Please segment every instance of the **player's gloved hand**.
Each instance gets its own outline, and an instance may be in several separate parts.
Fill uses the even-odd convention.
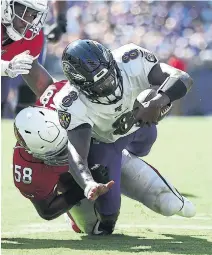
[[[141,127],[145,124],[150,125],[154,123],[156,125],[161,118],[161,117],[164,107],[168,105],[170,102],[170,100],[167,95],[163,93],[163,94],[158,93],[155,97],[150,100],[146,102],[139,102],[139,97],[137,97],[137,100],[140,104],[137,105],[139,106],[133,109],[133,114],[135,118],[135,121],[138,122]]]
[[[145,124],[151,125],[152,123],[157,124],[160,115],[161,109],[154,101],[150,100],[151,101],[145,102],[140,104],[138,108],[133,111],[135,119],[140,125],[141,127]]]
[[[29,51],[26,51],[22,53],[18,55],[17,55],[10,61],[8,61],[8,64],[6,68],[5,67],[5,72],[10,78],[14,78],[21,74],[28,74],[32,67],[32,65],[34,58],[33,56],[29,55]]]
[[[115,181],[111,181],[106,184],[98,183],[92,181],[88,183],[84,191],[84,195],[88,198],[87,199],[94,201],[100,196],[108,192],[111,187],[113,186],[114,182]]]
[[[59,16],[56,23],[50,26],[49,31],[47,33],[47,38],[49,42],[55,43],[59,41],[63,33],[66,33],[66,29],[67,23],[66,17],[65,17],[61,15],[62,16]]]

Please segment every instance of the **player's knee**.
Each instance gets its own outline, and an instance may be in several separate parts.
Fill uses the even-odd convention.
[[[158,196],[156,202],[156,206],[158,209],[158,213],[159,213],[165,216],[171,216],[177,213],[182,209],[184,204],[183,199],[183,197],[181,200],[181,197],[178,197],[171,192],[167,191],[163,192],[161,192]]]
[[[119,210],[118,212],[111,215],[104,215],[97,212],[97,217],[99,220],[99,225],[97,221],[97,225],[94,227],[93,232],[94,235],[98,235],[100,232],[100,235],[108,235],[112,234],[115,228],[116,223],[119,215]]]
[[[54,219],[58,217],[59,217],[59,215],[54,213],[50,210],[47,208],[36,208],[37,212],[42,219],[49,221]]]

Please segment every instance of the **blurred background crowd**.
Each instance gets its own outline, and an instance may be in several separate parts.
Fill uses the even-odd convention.
[[[157,55],[160,60],[189,73],[194,80],[194,86],[187,96],[175,105],[173,115],[208,115],[212,114],[212,102],[211,98],[212,94],[212,1],[134,1],[68,1],[67,22],[67,32],[58,43],[54,44],[48,43],[45,64],[48,71],[57,79],[63,79],[63,75],[60,61],[63,50],[68,43],[79,38],[83,39],[87,38],[97,40],[112,50],[122,45],[132,42],[153,52]],[[17,90],[14,85],[10,91],[8,99],[8,106],[3,116],[12,117],[13,108],[15,107],[17,95]],[[48,16],[46,30],[54,21],[54,16],[51,10]]]

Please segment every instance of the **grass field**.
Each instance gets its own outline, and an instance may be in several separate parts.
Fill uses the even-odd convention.
[[[13,184],[11,164],[12,162],[12,152],[15,140],[13,134],[11,121],[2,121],[2,225],[2,248],[1,252],[5,255],[20,255],[24,254],[31,255],[60,255],[119,255],[140,254],[144,255],[149,254],[153,255],[178,254],[212,254],[212,170],[211,166],[212,148],[212,118],[170,118],[159,124],[159,137],[151,153],[146,159],[160,170],[183,194],[187,194],[196,205],[197,209],[197,216],[191,219],[186,219],[175,216],[169,218],[158,215],[145,208],[138,203],[123,197],[121,212],[116,231],[112,236],[106,237],[88,237],[85,235],[75,234],[64,222],[63,217],[48,222],[40,219],[30,202],[23,198],[15,188]]]

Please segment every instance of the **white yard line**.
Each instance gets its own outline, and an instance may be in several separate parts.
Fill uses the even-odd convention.
[[[134,224],[119,224],[118,226],[117,224],[117,229],[137,228],[141,228],[146,229],[144,228],[153,229],[177,229],[194,230],[212,230],[212,225],[210,226],[191,225],[175,225],[157,224]]]
[[[1,233],[3,237],[7,236],[16,235],[25,235],[35,233],[44,233],[46,232],[51,233],[55,233],[61,231],[65,232],[66,231],[73,231],[67,223],[60,224],[50,223],[40,223],[42,224],[37,224],[23,225],[19,227],[19,230],[17,230],[9,232],[3,232]],[[173,225],[159,224],[117,224],[116,229],[120,230],[129,229],[158,229],[171,229],[176,230],[174,229],[194,230],[212,230],[212,224],[211,226],[191,225],[179,225],[171,224]]]
[[[188,218],[189,221],[194,220],[207,220],[205,221],[210,220],[212,221],[212,216],[208,215],[197,215],[197,216],[190,218]],[[183,220],[187,219],[186,218],[176,215],[172,216],[171,215],[171,219]]]

